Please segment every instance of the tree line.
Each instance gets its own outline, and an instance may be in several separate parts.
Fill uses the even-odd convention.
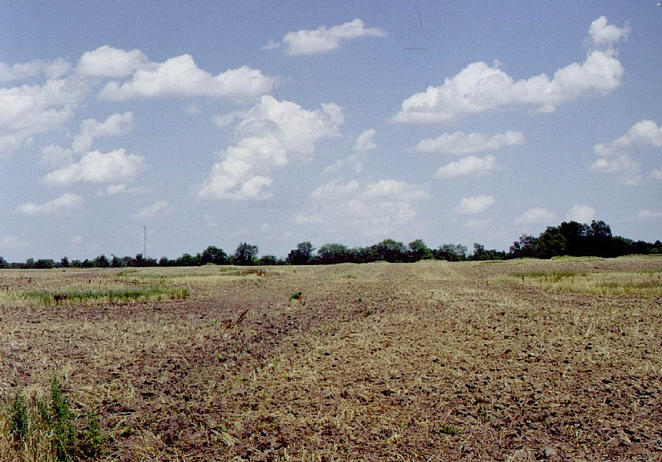
[[[28,258],[24,263],[10,263],[0,256],[0,268],[48,269],[53,268],[78,268],[197,266],[208,264],[250,266],[257,265],[302,265],[375,262],[384,261],[395,263],[402,262],[413,262],[429,259],[452,261],[483,260],[502,260],[516,258],[531,258],[548,259],[555,256],[583,256],[614,257],[630,254],[662,254],[662,243],[659,239],[653,243],[638,241],[612,235],[611,228],[603,221],[593,221],[590,225],[571,221],[562,223],[558,226],[549,226],[539,236],[523,235],[506,251],[485,248],[482,244],[474,243],[471,254],[466,246],[459,244],[444,244],[435,249],[430,248],[419,238],[406,245],[402,242],[386,239],[372,246],[350,248],[342,244],[334,243],[325,244],[317,249],[308,241],[299,243],[284,259],[271,255],[259,256],[259,247],[244,242],[239,244],[234,253],[229,254],[220,248],[211,245],[203,251],[194,255],[186,253],[175,259],[163,257],[158,260],[138,254],[134,257],[124,257],[100,255],[94,259],[70,260],[66,257],[60,260]]]

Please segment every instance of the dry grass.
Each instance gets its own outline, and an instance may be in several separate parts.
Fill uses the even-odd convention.
[[[17,387],[45,385],[56,370],[76,403],[99,409],[102,428],[112,436],[101,458],[108,460],[452,460],[534,460],[538,458],[584,460],[654,460],[662,452],[661,367],[662,313],[657,278],[662,262],[659,258],[622,258],[610,260],[595,259],[523,260],[497,264],[436,262],[238,269],[226,267],[147,269],[121,274],[114,270],[91,272],[0,272],[0,283],[23,289],[28,276],[33,286],[66,287],[82,278],[101,284],[106,280],[184,287],[191,292],[186,300],[90,306],[0,308],[0,372],[0,395],[11,396]],[[301,290],[306,303],[290,303],[289,296]],[[0,417],[0,448],[7,432]],[[651,280],[653,290],[636,284]],[[553,276],[526,276],[534,273],[557,274]]]

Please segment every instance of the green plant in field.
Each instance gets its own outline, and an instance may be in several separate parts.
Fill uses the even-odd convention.
[[[29,425],[28,414],[24,399],[22,394],[17,392],[12,403],[10,410],[9,423],[10,421],[10,432],[15,441],[19,442],[25,439],[28,433]]]
[[[101,430],[97,415],[92,412],[80,415],[71,410],[58,378],[54,376],[51,382],[48,396],[43,398],[32,398],[27,401],[22,392],[17,392],[14,398],[6,407],[9,433],[17,444],[9,454],[14,454],[10,460],[52,460],[63,462],[97,458],[101,453],[107,437]]]
[[[28,300],[35,300],[45,306],[88,303],[93,302],[126,303],[138,300],[146,300],[144,301],[168,299],[177,300],[188,298],[189,290],[185,288],[173,288],[158,286],[153,287],[131,288],[75,290],[76,289],[54,291],[44,290],[26,291],[19,294],[20,298]]]
[[[69,407],[66,399],[62,392],[60,383],[57,377],[53,377],[51,384],[51,418],[50,423],[53,430],[53,434],[56,456],[58,461],[67,461],[71,460],[76,448],[76,429],[73,422],[74,416]]]
[[[450,424],[445,424],[440,428],[441,433],[453,436],[457,435],[461,433],[461,428],[457,426]]]
[[[301,304],[302,302],[302,292],[300,291],[296,291],[298,292],[294,292],[289,295],[289,302],[291,305],[292,301],[296,301]]]

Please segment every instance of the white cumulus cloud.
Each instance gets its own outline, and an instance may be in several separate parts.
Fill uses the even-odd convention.
[[[127,154],[124,149],[119,149],[104,153],[97,151],[93,151],[86,154],[77,162],[47,174],[44,179],[46,183],[57,185],[67,185],[80,182],[95,183],[118,183],[132,179],[144,168],[144,159],[140,156],[133,154]]]
[[[9,65],[0,61],[0,82],[7,82],[17,80],[22,80],[44,74],[49,78],[59,78],[71,69],[71,64],[66,60],[62,58],[58,58],[52,61],[35,60],[28,62]]]
[[[88,90],[85,83],[75,79],[64,78],[62,79],[50,79],[41,85],[23,85],[11,87],[0,88],[0,153],[10,153],[21,146],[31,143],[34,135],[52,130],[60,127],[70,120],[74,111]]]
[[[637,148],[657,148],[662,147],[662,126],[658,126],[656,122],[649,120],[641,120],[633,125],[625,134],[607,143],[596,144],[593,149],[598,157],[591,166],[592,171],[607,173],[622,172],[622,179],[624,183],[631,185],[639,184],[643,177],[640,164],[631,157],[630,150]],[[651,174],[655,179],[655,170]]]
[[[483,61],[471,63],[453,77],[447,77],[441,86],[429,86],[425,91],[416,93],[403,101],[400,110],[393,118],[394,122],[407,123],[435,123],[447,121],[458,117],[510,106],[533,106],[543,112],[551,112],[562,102],[574,99],[591,92],[607,93],[619,86],[624,70],[621,64],[615,56],[615,51],[610,47],[606,49],[592,49],[582,63],[572,63],[556,71],[552,78],[543,73],[524,79],[516,80],[507,74],[497,66],[491,66]],[[603,26],[595,35],[600,38],[608,36]],[[594,45],[606,45],[606,37]]]
[[[244,66],[234,69],[229,69],[216,75],[199,68],[191,55],[187,54],[171,58],[162,63],[153,63],[145,68],[138,69],[128,81],[122,82],[114,81],[108,82],[99,95],[104,99],[114,101],[121,101],[136,98],[148,98],[170,96],[201,96],[222,97],[240,100],[255,97],[270,91],[273,83],[273,78],[266,76],[259,70]]]
[[[160,215],[167,213],[169,211],[170,205],[167,201],[159,200],[150,205],[140,209],[137,213],[133,215],[133,218],[140,219],[146,219],[153,218]]]
[[[325,138],[335,136],[344,119],[341,108],[333,103],[325,104],[319,110],[306,110],[294,102],[277,100],[271,96],[265,94],[249,111],[238,116],[241,121],[234,130],[240,137],[238,141],[221,152],[222,159],[214,165],[210,174],[203,184],[200,193],[203,197],[222,199],[253,199],[269,197],[268,189],[273,180],[268,175],[270,168],[281,168],[294,159],[308,156],[313,153],[317,142]]]
[[[88,150],[92,145],[95,138],[121,135],[128,132],[133,127],[134,119],[132,112],[126,112],[121,114],[119,113],[110,115],[104,122],[99,122],[93,119],[86,119],[81,123],[78,134],[74,138],[72,145],[73,150],[77,152],[83,152]]]
[[[520,145],[525,142],[525,136],[520,132],[512,131],[508,131],[491,135],[480,133],[471,133],[467,134],[462,131],[457,131],[453,133],[445,133],[436,138],[427,138],[420,141],[414,149],[418,152],[437,152],[458,155],[466,155],[488,150],[497,150],[503,147]]]
[[[137,49],[129,51],[105,45],[94,50],[86,52],[82,55],[77,66],[78,72],[84,75],[94,77],[105,77],[116,78],[129,76],[136,70],[150,66],[147,58],[143,52]]]
[[[335,172],[346,166],[351,167],[354,172],[359,173],[363,171],[365,163],[370,152],[376,149],[377,145],[374,139],[376,134],[376,130],[371,128],[361,133],[356,139],[353,146],[351,154],[345,158],[341,158],[326,168],[325,173]]]
[[[481,213],[495,203],[495,198],[491,195],[480,195],[476,196],[467,197],[463,198],[457,206],[456,210],[459,214],[468,215],[473,215]]]
[[[314,30],[305,30],[291,31],[285,34],[282,40],[283,50],[286,55],[312,55],[327,52],[338,49],[343,41],[364,37],[385,37],[387,33],[383,30],[378,28],[366,28],[364,22],[360,19],[356,19],[339,25],[331,26],[321,26]],[[269,49],[279,48],[281,44],[271,40],[264,48]]]
[[[354,233],[369,236],[386,233],[394,229],[411,223],[416,217],[414,202],[430,198],[429,194],[412,184],[392,179],[383,179],[373,183],[361,184],[356,179],[346,182],[332,181],[316,188],[310,195],[306,209],[294,217],[294,222],[300,225],[323,225],[325,229]]]
[[[57,198],[42,204],[27,203],[19,206],[19,211],[27,215],[56,215],[68,214],[82,206],[83,200],[80,196],[70,193],[65,193]]]
[[[644,219],[651,219],[658,218],[662,217],[662,212],[649,210],[642,210],[638,213],[638,217]]]
[[[526,211],[514,221],[517,224],[545,224],[550,223],[556,220],[556,215],[552,212],[544,208],[536,207]]]
[[[627,25],[621,28],[609,23],[605,16],[601,16],[592,22],[589,28],[589,36],[593,44],[599,46],[605,46],[610,47],[616,43],[627,38],[631,31],[630,27]]]
[[[571,221],[575,221],[581,223],[590,223],[595,217],[595,209],[589,206],[585,205],[574,205],[570,210],[567,215],[567,219]]]
[[[459,160],[451,162],[439,168],[435,174],[436,178],[450,178],[475,174],[482,174],[496,169],[497,165],[495,157],[491,155],[480,157],[470,155]]]

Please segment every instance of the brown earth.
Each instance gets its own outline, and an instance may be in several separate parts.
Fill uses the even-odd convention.
[[[83,410],[97,406],[103,430],[111,436],[102,456],[106,460],[397,460],[662,460],[662,299],[636,295],[603,296],[555,291],[502,275],[525,271],[629,271],[660,270],[661,258],[622,258],[613,260],[581,259],[495,263],[453,263],[439,262],[263,268],[258,272],[237,270],[228,276],[209,266],[201,276],[192,269],[167,270],[164,277],[191,290],[188,300],[110,305],[31,307],[0,307],[0,395],[31,384],[47,385],[54,372],[60,376],[74,407]],[[71,278],[95,284],[118,276],[116,271],[50,271],[18,273],[0,272],[0,287]],[[302,300],[287,301],[290,293],[302,291]]]

